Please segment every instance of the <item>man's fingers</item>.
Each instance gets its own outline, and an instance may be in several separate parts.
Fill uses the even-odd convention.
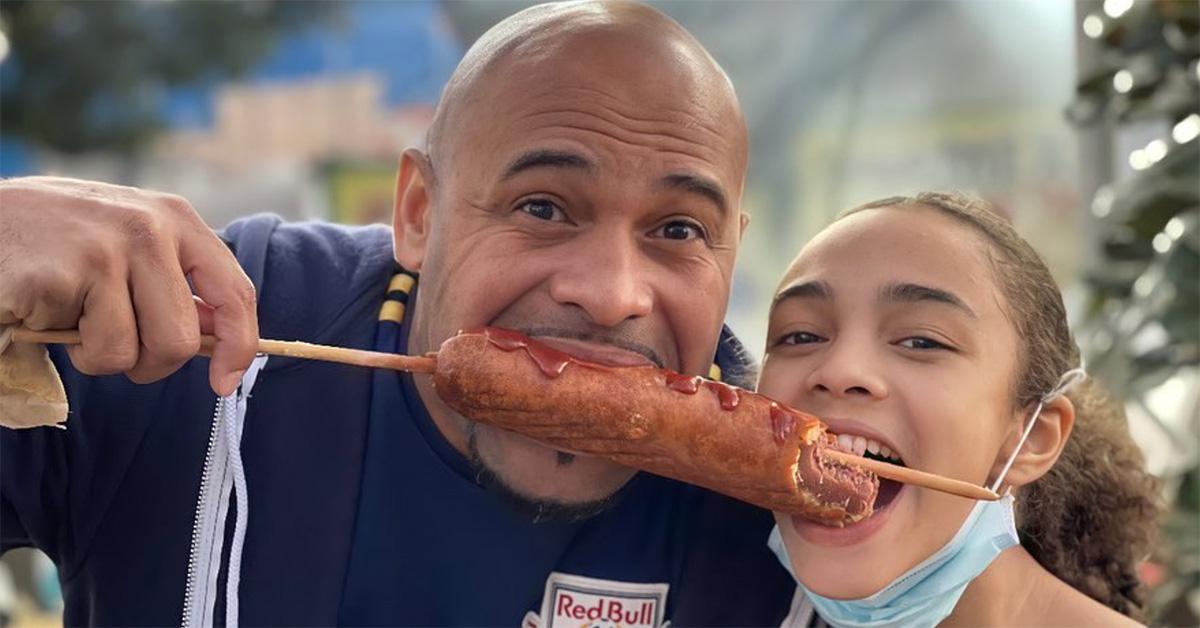
[[[213,233],[192,233],[181,240],[181,259],[192,280],[193,287],[197,295],[212,308],[212,333],[217,339],[210,366],[210,382],[214,391],[223,395],[233,393],[240,381],[241,375],[253,360],[257,350],[258,334],[255,291],[253,285],[230,252]]]
[[[126,372],[136,364],[139,351],[138,330],[124,277],[110,279],[104,284],[93,285],[85,296],[82,315],[77,322],[82,344],[67,346],[67,352],[76,369],[85,374],[100,375]]]
[[[5,208],[0,214],[0,319],[7,323],[17,321],[33,330],[80,328],[84,344],[68,351],[81,371],[92,373],[127,372],[134,381],[149,381],[168,374],[199,349],[199,317],[185,278],[194,271],[198,293],[213,307],[212,327],[219,340],[209,376],[217,392],[228,392],[235,387],[236,373],[248,367],[256,349],[257,331],[253,289],[233,257],[185,199],[172,195],[100,183],[53,178],[29,178],[0,182]]]
[[[18,291],[14,298],[16,304],[10,308],[25,327],[37,331],[59,329],[69,329],[75,327],[83,305],[84,295],[80,287],[63,265],[48,264],[30,273],[33,277],[23,291]]]
[[[176,254],[165,245],[139,250],[138,257],[131,264],[130,282],[132,302],[136,313],[140,345],[137,362],[127,374],[135,383],[146,383],[158,380],[172,373],[198,352],[200,345],[200,331],[191,292],[183,275]]]

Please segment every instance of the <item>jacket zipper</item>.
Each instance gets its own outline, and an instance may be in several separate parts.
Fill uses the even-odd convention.
[[[210,498],[208,487],[223,409],[224,398],[218,398],[215,408],[204,462],[193,525],[185,589],[185,596],[181,626],[198,625],[198,622],[189,621],[193,614],[202,610],[193,608],[195,588],[197,584],[200,546],[203,522],[203,515],[207,502]]]

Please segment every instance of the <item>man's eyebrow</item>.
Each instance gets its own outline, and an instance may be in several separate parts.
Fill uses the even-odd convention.
[[[810,299],[828,299],[832,298],[833,292],[831,287],[825,281],[809,281],[792,285],[779,292],[775,297],[771,306],[773,306],[785,300],[793,298]]]
[[[543,149],[537,149],[522,154],[510,163],[505,170],[501,180],[507,180],[526,170],[541,168],[571,169],[593,174],[596,169],[593,163],[581,155],[566,151]]]
[[[680,173],[664,176],[659,182],[659,186],[664,188],[681,190],[702,196],[714,204],[722,215],[728,214],[728,204],[725,193],[719,183],[707,177],[688,173]]]
[[[880,290],[879,297],[881,301],[893,303],[914,303],[928,301],[945,304],[958,309],[972,318],[977,318],[975,312],[960,298],[949,291],[911,283],[893,283],[885,286]]]

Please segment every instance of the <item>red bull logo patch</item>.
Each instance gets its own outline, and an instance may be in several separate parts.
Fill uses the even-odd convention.
[[[591,578],[553,572],[547,580],[540,616],[527,616],[522,625],[531,628],[660,628],[664,625],[665,607],[669,585],[665,583],[632,583]]]

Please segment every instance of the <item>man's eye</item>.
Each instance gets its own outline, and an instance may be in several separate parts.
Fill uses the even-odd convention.
[[[652,234],[653,236],[671,240],[676,240],[683,241],[695,239],[706,239],[706,233],[700,225],[689,221],[675,220],[667,223],[656,229]]]
[[[810,344],[820,342],[825,339],[817,335],[809,332],[795,332],[785,335],[780,339],[779,344],[786,345],[793,345]]]
[[[898,344],[903,347],[916,350],[925,350],[950,349],[947,345],[925,337],[917,336],[902,339]]]
[[[554,203],[550,201],[542,199],[531,199],[520,204],[516,210],[523,212],[541,220],[552,221],[563,221],[565,217],[561,209]]]

